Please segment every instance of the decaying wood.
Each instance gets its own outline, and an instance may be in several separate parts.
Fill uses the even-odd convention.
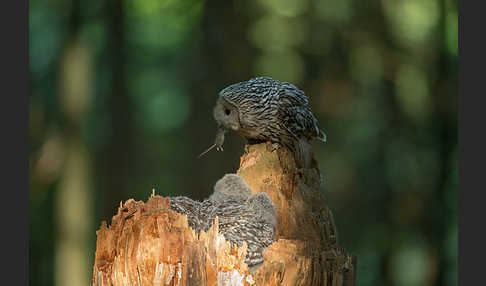
[[[264,251],[264,265],[251,274],[244,261],[246,253],[246,244],[239,248],[226,241],[218,231],[217,219],[208,232],[201,232],[199,236],[188,226],[186,217],[170,210],[170,199],[152,195],[146,203],[131,199],[120,205],[118,212],[113,218],[110,227],[104,221],[97,233],[96,255],[93,270],[93,285],[333,285],[355,285],[356,258],[348,254],[338,246],[336,230],[331,213],[319,188],[321,183],[320,173],[315,162],[313,168],[300,170],[296,168],[293,157],[284,147],[272,152],[272,144],[263,143],[247,146],[247,152],[242,156],[238,173],[242,176],[254,192],[267,192],[277,209],[278,217],[276,232],[276,241]]]

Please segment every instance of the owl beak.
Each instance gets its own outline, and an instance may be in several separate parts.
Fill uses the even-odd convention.
[[[217,125],[219,129],[222,125],[223,124],[219,121],[217,121]]]

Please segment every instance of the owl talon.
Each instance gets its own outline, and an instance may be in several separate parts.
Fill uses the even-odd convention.
[[[268,151],[273,152],[279,149],[282,146],[278,143],[272,143],[268,142],[266,146],[266,147]]]
[[[279,143],[273,143],[271,146],[271,152],[273,152],[279,149],[281,146]]]

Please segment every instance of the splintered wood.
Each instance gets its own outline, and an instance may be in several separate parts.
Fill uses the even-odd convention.
[[[264,265],[252,273],[244,262],[246,254],[246,243],[240,248],[225,240],[218,232],[218,223],[217,218],[209,230],[198,235],[188,225],[186,217],[170,210],[170,199],[152,195],[146,203],[130,199],[119,206],[117,214],[113,217],[110,227],[104,221],[97,233],[96,255],[93,270],[92,285],[219,285],[223,286],[264,285],[354,285],[356,258],[348,254],[338,246],[336,231],[331,214],[319,189],[321,180],[317,164],[311,169],[298,170],[294,164],[293,157],[284,147],[272,152],[269,143],[248,146],[248,152],[242,156],[238,172],[255,192],[267,192],[277,209],[278,216],[276,232],[277,241],[264,251]]]

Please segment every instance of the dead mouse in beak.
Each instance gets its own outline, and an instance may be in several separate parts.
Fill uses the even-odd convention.
[[[199,155],[198,158],[200,158],[215,147],[217,151],[223,151],[223,147],[222,146],[224,142],[224,134],[225,134],[227,130],[221,126],[219,126],[216,136],[215,141],[215,143],[206,150]]]

